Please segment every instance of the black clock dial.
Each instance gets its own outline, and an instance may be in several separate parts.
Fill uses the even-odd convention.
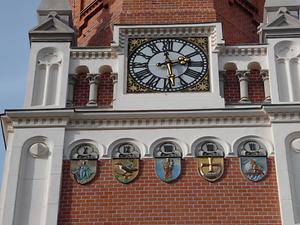
[[[138,47],[129,55],[128,62],[128,72],[136,83],[149,90],[161,92],[169,92],[180,91],[194,86],[208,73],[208,58],[206,53],[202,48],[195,44],[184,39],[174,38],[161,38],[159,39],[154,39],[143,44]]]

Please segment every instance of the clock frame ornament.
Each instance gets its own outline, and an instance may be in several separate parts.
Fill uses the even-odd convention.
[[[164,93],[169,92],[207,92],[210,90],[209,79],[209,60],[208,37],[178,38],[128,38],[128,64],[127,87],[127,93],[155,93],[160,92]]]

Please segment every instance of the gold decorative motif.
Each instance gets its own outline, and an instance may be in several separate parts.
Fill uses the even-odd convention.
[[[128,51],[129,55],[131,54],[133,50],[149,40],[150,39],[143,39],[138,38],[134,39],[129,39],[128,42]]]
[[[204,51],[205,49],[206,54],[208,51],[208,39],[206,37],[202,37],[200,38],[188,38],[188,40],[199,47],[201,47]]]

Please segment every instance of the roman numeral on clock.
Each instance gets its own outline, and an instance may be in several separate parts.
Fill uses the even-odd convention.
[[[142,57],[148,60],[152,57],[148,55],[147,55],[142,52],[138,52],[137,55]]]
[[[151,49],[152,53],[156,54],[160,52],[160,51],[156,44],[154,43],[152,43],[147,46]]]
[[[204,66],[204,62],[202,61],[191,61],[189,64],[190,67],[203,67]]]
[[[188,68],[185,72],[184,75],[186,75],[194,79],[197,79],[198,78],[200,73],[194,70]]]
[[[146,83],[148,85],[154,87],[156,87],[161,79],[162,78],[153,75],[152,76]]]
[[[171,79],[165,78],[164,79],[164,86],[163,87],[165,91],[171,90],[172,88],[172,84],[170,80]]]
[[[147,63],[146,62],[144,63],[138,62],[134,62],[133,65],[134,68],[146,68],[147,67]]]
[[[196,51],[194,52],[193,52],[185,56],[185,57],[190,58],[195,56],[199,54],[200,53]]]
[[[165,40],[164,42],[163,40],[163,49],[162,47],[163,51],[173,51],[173,42],[169,40]]]
[[[178,77],[179,79],[180,84],[184,86],[188,85],[188,81],[187,83],[183,78],[182,75]]]
[[[140,71],[135,73],[135,76],[142,80],[143,80],[151,76],[152,76],[152,75],[148,69],[145,69]]]

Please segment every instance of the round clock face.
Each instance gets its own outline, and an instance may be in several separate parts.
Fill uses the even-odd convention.
[[[195,85],[208,73],[208,59],[207,55],[203,50],[203,49],[192,43],[186,40],[177,38],[161,38],[159,39],[155,39],[145,43],[135,49],[128,59],[128,70],[134,80],[142,86],[153,91],[166,92],[171,92],[183,90]]]

